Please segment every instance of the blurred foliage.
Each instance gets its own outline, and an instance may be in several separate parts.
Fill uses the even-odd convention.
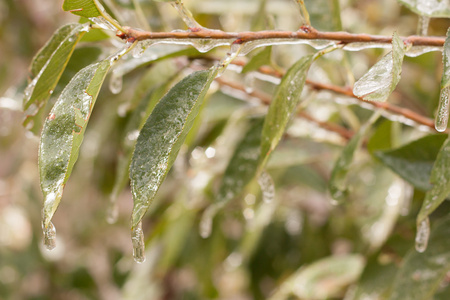
[[[256,179],[241,178],[231,160],[234,156],[247,163],[241,149],[254,148],[255,130],[267,108],[255,99],[255,91],[271,96],[276,92],[278,81],[254,70],[261,66],[269,66],[278,71],[287,70],[301,58],[315,52],[309,45],[276,45],[237,59],[248,64],[243,73],[231,66],[222,76],[223,80],[243,84],[244,90],[236,90],[217,81],[213,83],[172,168],[143,220],[147,261],[140,265],[133,261],[129,225],[133,205],[127,172],[135,134],[165,92],[193,70],[209,68],[213,61],[223,57],[228,49],[222,46],[202,55],[190,47],[175,45],[156,45],[146,50],[139,60],[128,56],[114,66],[100,92],[72,175],[66,186],[62,203],[53,219],[57,232],[57,247],[49,253],[42,244],[41,222],[42,202],[37,161],[39,139],[23,128],[22,100],[32,58],[58,28],[80,19],[61,10],[62,1],[2,0],[0,7],[0,299],[312,299],[380,300],[385,299],[448,299],[449,289],[448,201],[444,201],[429,217],[432,229],[428,250],[422,253],[415,252],[416,219],[430,184],[433,165],[446,136],[402,123],[395,116],[389,120],[384,115],[365,128],[373,109],[336,94],[307,88],[303,90],[301,109],[320,122],[328,122],[358,134],[347,159],[339,159],[349,139],[298,115],[293,118],[266,166],[275,186],[275,199],[265,203]],[[407,8],[392,0],[305,0],[313,27],[323,30],[390,35],[395,31],[401,36],[415,34],[419,17],[407,7],[417,8],[416,1],[405,1]],[[296,30],[303,22],[294,0],[185,0],[187,6],[200,24],[209,28],[236,31],[271,29]],[[389,102],[412,110],[433,119],[438,102],[442,70],[441,53],[436,51],[404,59],[401,79]],[[187,28],[170,4],[148,0],[104,0],[103,4],[110,15],[123,25],[159,31]],[[308,74],[308,79],[349,87],[385,54],[381,49],[366,49],[358,52],[333,51],[314,62]],[[85,34],[76,48],[45,109],[45,116],[72,77],[81,69],[114,53],[121,44],[110,30],[97,30]],[[222,191],[223,176],[245,179],[245,189],[219,209],[212,221],[211,235],[206,239],[199,235],[204,214]],[[327,188],[336,161],[345,160],[345,199],[338,205],[330,198]],[[444,36],[450,24],[448,19],[432,18],[429,25],[428,35]],[[106,223],[108,207],[115,201],[119,206],[116,224]],[[123,75],[123,88],[112,94],[107,85],[114,89],[119,75]],[[253,139],[244,143],[246,135]]]

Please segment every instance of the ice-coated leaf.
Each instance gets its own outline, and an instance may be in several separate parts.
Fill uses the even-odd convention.
[[[243,67],[242,72],[242,73],[246,73],[248,72],[257,70],[259,68],[264,65],[270,65],[271,63],[271,56],[272,50],[271,52],[272,47],[267,47],[252,57],[248,63]]]
[[[332,256],[321,259],[305,267],[301,267],[298,271],[286,279],[282,284],[278,290],[270,299],[290,299],[289,295],[294,295],[300,299],[327,299],[340,297],[343,290],[358,279],[363,269],[365,262],[364,257],[358,254],[348,254],[346,255]]]
[[[446,138],[446,135],[439,134],[437,135],[429,135],[396,149],[376,152],[374,154],[382,163],[417,188],[425,191],[431,189],[430,179],[431,171],[439,151]]]
[[[414,12],[420,15],[431,17],[440,18],[450,18],[450,0],[396,0],[400,3],[404,5]]]
[[[39,110],[44,108],[63,72],[72,54],[77,43],[86,31],[86,25],[73,23],[66,25],[60,28],[54,33],[52,37],[36,55],[34,58],[30,68],[30,76],[31,81],[24,92],[25,96],[24,101],[24,109],[27,114],[27,118],[24,123],[24,126],[31,121],[35,121],[33,128],[33,132],[39,131],[41,122],[36,121]]]
[[[301,100],[300,96],[303,90],[309,68],[313,60],[313,56],[305,56],[293,65],[286,73],[276,91],[272,102],[271,103],[264,123],[261,140],[261,167],[263,167],[267,161],[271,152],[276,148],[284,132],[291,117]]]
[[[448,138],[444,143],[441,148],[438,154],[431,172],[430,182],[433,184],[432,188],[426,193],[425,198],[417,219],[418,224],[427,218],[446,198],[450,193],[450,139]]]
[[[439,287],[440,284],[450,269],[450,240],[448,237],[450,234],[450,216],[448,215],[440,221],[431,232],[427,250],[422,253],[417,252],[414,248],[410,249],[404,259],[401,267],[397,273],[395,278],[391,296],[388,300],[421,299],[432,299],[433,295]]]
[[[96,17],[101,16],[104,11],[104,9],[100,3],[96,0],[64,0],[63,7],[63,11],[68,11],[76,15],[77,15],[88,18]]]
[[[397,85],[400,79],[403,59],[405,52],[405,45],[396,32],[394,32],[392,40],[392,50],[378,61],[375,65],[370,68],[368,72],[355,83],[353,91],[356,96],[368,101],[386,101]]]
[[[39,151],[39,164],[41,187],[44,197],[44,218],[43,225],[47,228],[53,215],[57,208],[61,199],[64,187],[71,173],[73,167],[78,157],[79,149],[83,139],[85,129],[98,94],[105,77],[110,67],[110,62],[107,58],[105,61],[90,65],[78,72],[62,92],[46,120],[42,132]]]
[[[332,198],[339,201],[344,199],[347,193],[347,175],[350,170],[354,155],[356,151],[360,146],[362,142],[363,138],[370,127],[376,120],[379,116],[376,112],[368,122],[363,125],[360,129],[352,138],[347,144],[342,151],[340,155],[336,161],[328,184],[328,188],[330,192]]]
[[[450,108],[450,72],[450,28],[447,32],[447,37],[444,45],[443,56],[443,72],[441,80],[440,89],[440,97],[437,111],[435,121],[435,126],[436,130],[442,132],[446,130],[448,123]]]
[[[130,177],[134,204],[132,216],[132,229],[136,226],[141,220],[172,165],[198,113],[204,97],[217,72],[215,68],[205,71],[198,71],[186,77],[174,86],[158,103],[144,125],[138,137],[130,169]]]

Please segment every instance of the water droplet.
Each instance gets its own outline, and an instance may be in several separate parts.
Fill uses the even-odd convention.
[[[260,175],[258,179],[258,183],[260,186],[263,196],[263,200],[267,203],[271,202],[274,200],[275,196],[275,188],[274,183],[270,175],[265,171],[263,171]]]
[[[110,91],[114,94],[117,94],[121,92],[123,84],[123,76],[121,73],[114,71],[113,71],[111,75],[109,83],[109,87]]]
[[[418,223],[417,231],[415,239],[415,248],[418,252],[422,253],[426,250],[430,233],[430,228],[429,219],[427,216],[427,218],[423,220],[419,225]]]
[[[43,225],[43,232],[44,238],[43,242],[45,247],[49,250],[53,250],[56,246],[56,230],[52,222],[50,221],[47,228],[46,229]]]
[[[438,103],[438,108],[435,120],[435,127],[437,131],[442,132],[446,130],[447,128],[448,121],[449,115],[449,99],[450,87],[445,87],[445,88],[441,90],[439,104]]]
[[[132,230],[132,234],[133,254],[134,260],[138,263],[143,263],[145,260],[145,249],[144,236],[142,228],[142,222],[139,222],[137,226]]]

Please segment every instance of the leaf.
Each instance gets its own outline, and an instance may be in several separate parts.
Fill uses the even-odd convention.
[[[77,43],[87,30],[85,25],[73,23],[64,26],[58,29],[44,47],[38,52],[34,58],[30,69],[31,81],[25,90],[24,110],[26,110],[27,118],[24,122],[24,126],[31,121],[34,121],[32,131],[36,133],[40,130],[41,123],[39,117],[39,111],[44,108],[63,72],[72,54]]]
[[[450,28],[447,32],[447,37],[444,44],[443,57],[443,72],[441,80],[440,91],[440,96],[435,121],[435,127],[437,131],[442,132],[446,130],[447,128],[449,116],[450,78]]]
[[[378,101],[383,102],[387,100],[389,96],[393,91],[400,80],[402,63],[405,52],[405,45],[395,31],[392,40],[392,50],[387,54],[371,68],[370,68],[368,72],[355,83],[353,91],[355,95],[367,101]]]
[[[102,16],[105,11],[101,4],[96,0],[64,0],[63,7],[63,11],[68,11],[76,15],[88,18]]]
[[[393,136],[392,132],[393,122],[389,120],[385,120],[384,122],[379,125],[374,133],[369,140],[367,144],[367,148],[369,152],[373,154],[374,152],[383,150],[387,150],[392,148],[392,142]]]
[[[432,188],[426,193],[425,198],[417,219],[418,224],[429,216],[446,198],[450,193],[450,140],[448,137],[442,146],[438,154],[431,172],[430,182],[433,184]]]
[[[420,15],[437,18],[450,18],[450,7],[448,1],[436,0],[396,0],[400,3],[404,5],[414,12]]]
[[[281,139],[282,136],[293,113],[301,100],[300,97],[305,83],[308,70],[313,60],[313,56],[309,55],[302,58],[289,69],[283,78],[275,93],[273,100],[270,105],[264,124],[262,133],[260,167],[262,169],[266,163],[270,154],[276,147]]]
[[[332,256],[324,258],[305,267],[300,268],[297,272],[290,276],[281,286],[277,292],[269,299],[289,299],[288,295],[293,294],[300,299],[327,299],[339,297],[344,289],[349,285],[358,279],[363,269],[365,262],[363,256],[356,254],[348,254],[346,255]]]
[[[450,215],[448,215],[440,222],[439,222],[431,232],[430,238],[427,249],[424,253],[419,253],[413,248],[409,250],[395,278],[390,300],[419,299],[431,299],[433,295],[450,269],[450,239],[447,238],[450,234]]]
[[[429,135],[394,150],[380,151],[375,152],[374,154],[382,163],[418,189],[426,191],[432,187],[430,183],[430,175],[435,161],[439,151],[446,138],[446,135],[439,134],[437,135]]]
[[[304,0],[305,4],[307,8],[312,26],[317,29],[323,31],[337,31],[342,30],[341,20],[340,15],[341,10],[340,9],[339,0]]]
[[[130,177],[134,204],[132,216],[132,229],[136,226],[141,220],[172,165],[198,113],[204,97],[217,72],[214,68],[207,71],[198,71],[186,77],[174,86],[158,103],[139,134],[130,169]]]
[[[46,229],[59,204],[61,199],[64,187],[72,171],[74,165],[78,157],[79,149],[84,136],[84,132],[100,89],[107,73],[110,67],[110,60],[107,59],[103,61],[89,66],[80,71],[76,75],[66,87],[61,94],[45,122],[41,137],[39,152],[39,163],[41,187],[44,197],[44,219],[43,223]]]
[[[367,123],[363,125],[360,129],[352,138],[344,148],[336,161],[328,184],[328,188],[330,192],[331,197],[336,200],[343,200],[347,193],[347,175],[350,170],[354,155],[357,149],[361,146],[362,140],[371,125],[375,122],[379,115],[376,112]]]
[[[249,62],[244,66],[241,72],[242,73],[246,73],[252,71],[258,70],[261,66],[266,65],[270,65],[271,63],[271,59],[272,47],[266,47],[251,58]]]

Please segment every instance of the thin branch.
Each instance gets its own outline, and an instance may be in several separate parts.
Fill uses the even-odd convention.
[[[306,26],[302,26],[299,31],[268,31],[246,32],[226,32],[219,30],[214,30],[203,28],[192,28],[188,31],[162,32],[152,32],[140,31],[129,27],[125,27],[125,33],[117,35],[124,39],[135,39],[139,41],[157,39],[171,39],[184,40],[188,41],[194,39],[222,39],[238,40],[242,43],[251,41],[266,40],[268,45],[276,45],[280,41],[270,41],[274,39],[277,40],[281,39],[288,40],[326,40],[335,41],[342,44],[355,43],[369,43],[390,44],[392,41],[392,36],[373,35],[365,34],[354,34],[346,32],[329,32],[319,31],[311,27]],[[419,36],[400,37],[405,43],[415,46],[435,46],[440,47],[444,45],[445,37]]]

